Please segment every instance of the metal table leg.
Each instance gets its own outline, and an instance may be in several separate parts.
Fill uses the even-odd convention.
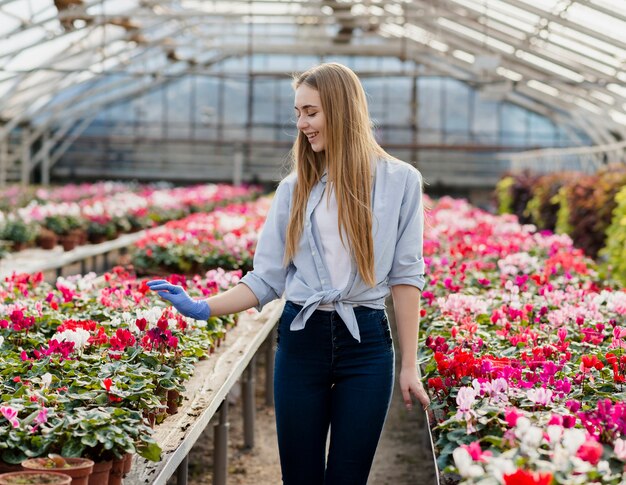
[[[244,438],[244,447],[250,449],[254,447],[255,404],[256,363],[256,353],[252,358],[244,374],[243,387],[242,391],[243,397],[243,416]]]
[[[228,403],[225,399],[220,406],[220,414],[219,423],[214,426],[214,448],[213,479],[213,485],[226,485],[228,473],[228,432],[229,428],[228,417]]]

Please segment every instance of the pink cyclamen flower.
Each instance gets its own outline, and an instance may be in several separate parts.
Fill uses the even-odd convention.
[[[520,412],[519,413],[517,409],[513,407],[514,408],[507,408],[505,414],[505,419],[508,425],[508,426],[512,428],[516,426],[517,421],[519,417],[523,416],[523,413]]]
[[[480,445],[480,441],[475,441],[467,445],[461,445],[469,454],[474,461],[478,461],[482,462],[486,461],[486,458],[492,456],[492,452],[487,450],[483,452]]]
[[[19,426],[19,420],[17,419],[18,411],[15,409],[9,406],[1,406],[0,408],[0,412],[11,424],[14,428],[20,427]]]
[[[47,414],[48,410],[44,406],[39,412],[34,421],[38,424],[43,424],[47,422]]]

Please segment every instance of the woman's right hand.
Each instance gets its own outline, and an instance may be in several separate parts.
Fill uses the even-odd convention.
[[[211,314],[211,310],[207,302],[203,300],[194,300],[188,295],[182,286],[172,284],[165,280],[153,280],[146,283],[151,290],[156,291],[160,297],[170,302],[182,315],[199,320],[207,320]]]

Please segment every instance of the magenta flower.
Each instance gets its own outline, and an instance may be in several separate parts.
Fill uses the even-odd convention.
[[[507,423],[508,426],[512,428],[516,426],[518,418],[524,416],[520,411],[519,413],[517,409],[513,407],[514,408],[507,408],[505,412],[505,419]]]
[[[486,461],[486,458],[492,456],[492,452],[487,450],[483,452],[480,445],[480,441],[475,441],[467,445],[461,445],[462,448],[466,450],[474,461],[478,461],[482,462]]]
[[[47,422],[47,414],[48,410],[44,406],[39,412],[36,417],[35,416],[34,422],[38,424],[43,424]]]
[[[19,421],[17,418],[18,412],[16,409],[9,406],[0,406],[0,412],[11,424],[15,428],[19,427]]]

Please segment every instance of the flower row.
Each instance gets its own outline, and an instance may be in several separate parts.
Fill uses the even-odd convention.
[[[210,184],[194,187],[160,188],[152,186],[139,186],[134,190],[125,190],[88,197],[77,201],[65,202],[42,202],[34,200],[24,207],[19,208],[7,214],[0,213],[0,231],[3,239],[17,246],[37,241],[41,247],[50,248],[56,244],[56,238],[71,239],[78,239],[77,243],[82,244],[88,239],[92,242],[99,242],[116,237],[120,233],[131,232],[155,226],[169,220],[177,219],[194,212],[211,210],[217,205],[256,197],[256,189],[250,188]]]
[[[613,282],[600,280],[595,263],[574,247],[569,236],[536,231],[536,226],[519,224],[515,215],[494,216],[472,207],[464,201],[441,198],[428,213],[424,250],[430,280],[422,295],[423,344],[420,359],[432,399],[438,465],[446,471],[458,473],[465,484],[544,484],[622,483],[626,458],[626,411],[624,386],[626,382],[626,293]]]
[[[145,282],[119,267],[99,278],[93,274],[58,279],[54,287],[44,282],[41,275],[12,275],[0,287],[0,349],[1,354],[0,385],[3,403],[0,407],[0,459],[8,463],[19,463],[26,458],[56,453],[68,457],[86,457],[98,462],[121,458],[127,453],[138,452],[148,459],[159,460],[160,448],[151,438],[149,425],[161,420],[178,405],[185,381],[193,373],[195,362],[211,353],[224,337],[227,329],[236,323],[234,317],[211,318],[207,323],[184,318],[149,291]],[[192,296],[207,296],[236,284],[241,273],[214,270],[189,280],[175,275],[170,277],[171,282],[184,285]]]
[[[23,207],[36,200],[42,203],[61,202],[74,202],[91,197],[104,196],[123,191],[138,191],[139,187],[136,183],[132,183],[108,181],[94,183],[66,184],[60,186],[10,185],[4,187],[0,196],[0,211],[5,212],[10,212],[16,208]],[[159,184],[164,188],[164,184]]]
[[[226,267],[246,271],[250,270],[259,233],[269,210],[272,198],[264,197],[255,201],[239,203],[217,208],[209,213],[196,213],[180,220],[171,221],[158,228],[148,231],[145,237],[136,242],[133,252],[132,263],[139,272],[161,272],[198,273],[213,268]]]

